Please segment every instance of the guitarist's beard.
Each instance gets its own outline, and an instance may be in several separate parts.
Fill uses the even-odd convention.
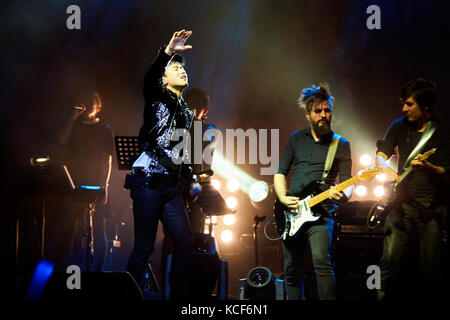
[[[316,122],[311,121],[312,127],[316,135],[317,135],[321,137],[326,135],[330,133],[331,132],[331,128],[330,124],[331,123],[326,120],[318,120],[320,121]]]

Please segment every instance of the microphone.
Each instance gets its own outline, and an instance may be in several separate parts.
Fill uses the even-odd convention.
[[[74,109],[79,110],[84,110],[82,111],[86,110],[86,107],[82,106],[74,106]]]

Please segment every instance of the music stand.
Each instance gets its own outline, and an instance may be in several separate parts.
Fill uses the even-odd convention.
[[[139,146],[138,137],[134,136],[115,136],[115,142],[116,150],[118,161],[118,166],[119,170],[131,170],[132,166],[136,159],[140,156],[141,152]]]
[[[28,165],[26,166],[15,166],[9,169],[6,178],[10,189],[15,194],[28,195],[32,194],[40,196],[42,204],[41,209],[42,220],[41,233],[41,257],[44,257],[45,247],[45,226],[46,222],[45,217],[45,197],[50,194],[64,194],[72,192],[75,188],[74,183],[66,166],[64,165],[56,165],[34,166]],[[16,265],[18,261],[19,249],[19,232],[20,228],[19,223],[19,217],[17,217],[16,224]]]
[[[224,215],[228,214],[235,213],[235,211],[229,209],[227,206],[225,201],[219,192],[215,189],[213,185],[209,182],[201,182],[202,188],[200,195],[195,200],[200,206],[204,212],[206,216],[215,215]]]
[[[65,165],[56,165],[34,166],[29,165],[25,166],[16,166],[10,169],[8,172],[10,186],[15,193],[24,194],[40,194],[38,195],[69,193],[75,189],[75,185],[69,172]]]

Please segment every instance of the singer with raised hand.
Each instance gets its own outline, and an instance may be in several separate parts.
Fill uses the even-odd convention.
[[[170,140],[176,129],[184,129],[189,130],[194,116],[182,97],[182,92],[188,85],[188,76],[184,66],[184,58],[178,53],[193,48],[185,43],[192,33],[183,29],[174,33],[168,44],[160,48],[145,77],[143,94],[145,99],[144,122],[139,133],[139,142],[142,152],[140,156],[133,165],[132,173],[127,175],[125,187],[130,189],[130,195],[133,201],[134,233],[134,247],[132,251],[126,268],[140,286],[148,260],[154,249],[158,223],[160,219],[174,245],[174,253],[169,281],[171,294],[170,299],[183,300],[190,297],[190,284],[192,269],[191,256],[194,244],[193,237],[179,185],[182,174],[188,172],[192,172],[190,166],[185,164],[174,164],[171,159],[178,142]]]

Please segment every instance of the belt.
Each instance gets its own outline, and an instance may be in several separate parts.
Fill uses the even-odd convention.
[[[144,175],[150,178],[150,181],[152,181],[155,183],[160,183],[162,182],[166,184],[178,183],[178,177],[174,175],[170,174],[166,174],[156,173],[150,174],[142,167],[136,167],[132,169],[132,174],[135,175]]]

